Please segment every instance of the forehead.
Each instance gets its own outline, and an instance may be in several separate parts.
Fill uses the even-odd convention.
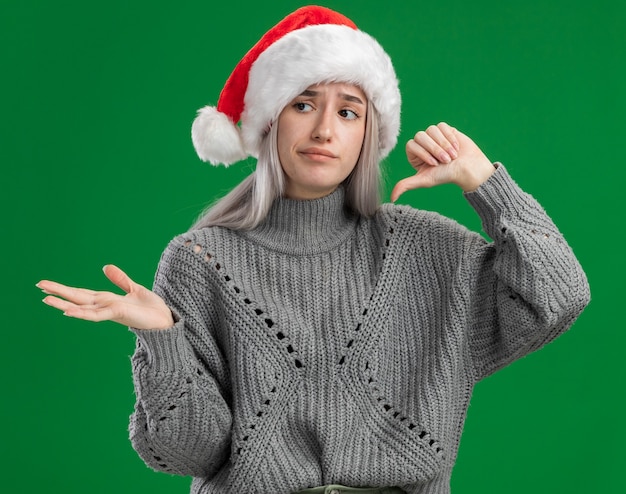
[[[360,87],[351,83],[335,82],[331,82],[327,83],[321,83],[308,86],[305,91],[310,91],[322,94],[342,94],[359,97],[363,102],[367,101],[367,97]]]

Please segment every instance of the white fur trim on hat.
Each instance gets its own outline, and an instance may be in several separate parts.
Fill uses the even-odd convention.
[[[244,159],[248,156],[244,148],[239,128],[224,114],[220,112],[214,107],[207,106],[200,109],[192,125],[192,139],[196,152],[201,159],[215,165],[221,164],[228,165]]]

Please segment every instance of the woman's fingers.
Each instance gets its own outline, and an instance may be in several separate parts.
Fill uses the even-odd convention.
[[[110,306],[118,301],[122,301],[124,297],[108,292],[93,292],[89,290],[79,289],[73,289],[69,287],[64,287],[69,290],[61,290],[53,294],[47,291],[43,292],[50,294],[42,300],[49,305],[65,312],[69,309],[79,308],[89,310],[99,309]],[[71,295],[80,291],[90,292],[90,295],[77,297]]]
[[[70,308],[76,307],[76,304],[60,298],[50,295],[49,295],[43,299],[43,302],[48,305],[64,312]]]
[[[398,198],[405,192],[411,189],[409,182],[408,184],[408,179],[402,179],[396,184],[392,190],[391,195],[391,201],[395,203]],[[417,175],[413,176],[417,178]],[[413,178],[412,176],[408,178]]]
[[[98,321],[111,318],[116,316],[116,311],[111,309],[123,302],[123,296],[104,291],[96,291],[88,289],[71,287],[53,281],[43,280],[35,285],[48,295],[42,301],[50,306],[62,311],[66,315],[92,321]]]
[[[113,293],[67,286],[53,281],[43,280],[36,284],[44,293],[57,296],[79,305],[93,305],[101,303],[102,297],[119,297]],[[128,293],[138,286],[119,268],[113,265],[106,265],[103,270],[108,279],[121,289]]]
[[[459,143],[457,138],[456,129],[444,122],[440,122],[435,128],[440,132],[444,140],[438,142],[441,147],[447,150],[448,153],[454,158],[458,156],[458,152],[460,148]]]
[[[136,284],[130,279],[130,278],[127,274],[115,265],[106,265],[102,268],[105,275],[110,281],[121,289],[126,293],[130,293]]]
[[[439,163],[438,159],[422,145],[417,142],[418,137],[417,134],[414,138],[409,140],[406,145],[406,152],[407,158],[411,165],[417,170],[424,165],[437,166]]]
[[[424,131],[420,131],[415,134],[414,138],[408,141],[406,148],[407,156],[409,160],[414,167],[424,164],[435,166],[442,163],[447,164],[458,157],[459,144],[456,135],[456,130],[443,122],[437,125],[432,125]]]
[[[403,179],[396,183],[391,193],[391,201],[395,202],[403,193],[414,189],[431,187],[435,185],[432,174],[419,173]]]
[[[447,139],[441,129],[437,126],[431,124],[426,131],[417,132],[415,139],[417,143],[421,145],[440,163],[448,163],[453,160],[456,155],[456,151]]]
[[[87,289],[71,287],[55,282],[47,280],[43,280],[35,285],[45,293],[51,295],[55,295],[80,305],[88,304],[92,304],[95,296],[97,292]]]
[[[62,311],[64,315],[91,321],[99,321],[111,319],[112,311],[109,306],[89,305],[78,305],[63,299],[53,296],[49,296],[44,298],[43,302],[50,306]]]

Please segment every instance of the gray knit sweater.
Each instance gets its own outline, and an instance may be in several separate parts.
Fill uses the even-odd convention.
[[[486,183],[465,197],[480,215],[491,242],[440,215],[403,206],[385,205],[369,220],[345,211],[343,189],[314,201],[277,200],[264,224],[249,232],[212,227],[186,233],[172,240],[162,256],[153,288],[175,312],[176,326],[164,331],[136,330],[138,345],[132,362],[137,400],[129,429],[133,446],[148,465],[157,470],[193,476],[192,493],[287,494],[309,487],[333,483],[351,486],[400,486],[410,493],[444,494],[450,492],[450,478],[473,385],[479,380],[555,338],[571,325],[590,299],[586,277],[563,237],[535,200],[520,190],[501,165]]]

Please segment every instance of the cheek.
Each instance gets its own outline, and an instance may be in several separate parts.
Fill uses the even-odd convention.
[[[282,139],[280,133],[277,138],[277,145],[278,157],[281,162],[283,161],[283,156],[285,155],[284,146],[284,140]]]
[[[281,116],[278,121],[277,147],[278,148],[279,158],[287,158],[289,155],[294,145],[298,138],[297,133],[297,127],[288,116]]]
[[[286,137],[284,132],[279,131],[277,137],[277,147],[278,157],[281,164],[285,164],[289,156],[289,141]]]
[[[352,144],[350,148],[350,152],[351,156],[356,161],[360,155],[363,145],[365,133],[365,128],[361,128],[354,131],[351,137]]]

